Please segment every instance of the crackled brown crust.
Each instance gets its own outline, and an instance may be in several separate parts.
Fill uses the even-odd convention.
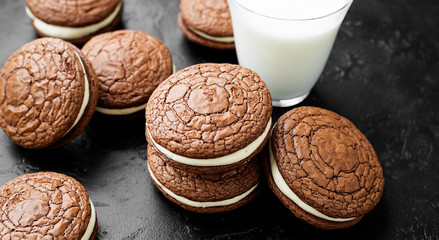
[[[36,149],[45,148],[52,145],[60,146],[67,143],[82,132],[94,112],[97,100],[97,86],[94,73],[78,48],[71,44],[62,40],[53,38],[42,38],[29,43],[20,48],[8,59],[0,73],[0,125],[7,136],[20,146]],[[81,57],[89,79],[90,97],[87,107],[82,118],[74,128],[69,131],[79,112],[83,101],[85,89],[85,77],[79,60],[75,52]]]
[[[184,35],[191,41],[200,45],[211,48],[222,50],[228,50],[235,49],[235,44],[234,42],[230,43],[226,43],[213,41],[208,39],[206,39],[198,35],[188,28],[188,27],[181,15],[182,14],[179,14],[178,19],[178,23]]]
[[[259,183],[261,173],[259,157],[256,157],[246,164],[233,169],[213,174],[202,174],[174,167],[168,164],[162,158],[154,149],[148,146],[148,161],[149,167],[157,180],[168,189],[177,195],[198,202],[211,202],[224,200],[233,198],[246,192]],[[252,199],[259,193],[259,189],[245,198],[238,202],[227,206],[202,208],[189,206],[176,200],[167,194],[154,182],[158,189],[165,194],[166,197],[184,208],[191,211],[207,213],[208,212],[221,212],[231,210],[243,205]]]
[[[99,96],[98,106],[113,109],[135,107],[145,104],[153,91],[162,81],[172,74],[173,69],[172,58],[169,50],[160,40],[153,36],[140,31],[128,30],[121,30],[113,32],[105,33],[94,37],[83,46],[82,50],[87,57],[91,62],[98,77],[99,83]]]
[[[190,26],[199,31],[215,37],[228,37],[233,36],[233,30],[230,12],[228,7],[227,0],[181,0],[180,5],[180,14],[186,23]]]
[[[26,5],[37,18],[49,24],[60,26],[75,27],[81,27],[91,25],[100,22],[110,15],[115,9],[121,0],[98,0],[100,1],[92,0],[26,0]]]
[[[91,217],[91,207],[88,194],[83,186],[76,180],[66,175],[52,172],[38,172],[40,173],[26,174],[18,177],[6,183],[0,187],[0,238],[5,239],[68,239],[75,240],[79,239],[84,235]],[[94,235],[96,235],[97,225],[96,223]]]
[[[325,215],[336,218],[362,217],[366,213],[372,210],[380,200],[383,190],[384,181],[382,169],[372,146],[363,134],[347,119],[331,111],[314,107],[300,107],[289,111],[281,117],[273,129],[272,139],[271,137],[273,153],[281,174],[287,184],[301,200]],[[278,191],[277,195],[285,198]],[[290,205],[284,201],[284,205]]]
[[[64,136],[58,141],[50,146],[49,148],[53,149],[56,148],[61,147],[67,144],[81,134],[87,126],[93,116],[94,115],[99,96],[98,81],[95,73],[90,62],[76,46],[72,45],[70,46],[77,52],[80,57],[82,62],[83,62],[84,68],[86,72],[89,85],[89,100],[87,105],[81,118],[73,128]]]
[[[174,153],[191,158],[203,159],[224,156],[243,148],[252,142],[263,133],[270,119],[272,111],[271,96],[266,85],[255,72],[238,65],[228,64],[213,64],[209,63],[191,66],[179,71],[160,84],[149,99],[146,110],[146,119],[147,127],[146,131],[150,133],[155,142]]]
[[[118,14],[115,18],[110,24],[103,28],[95,32],[83,37],[75,39],[73,39],[65,40],[75,44],[83,44],[92,38],[93,36],[110,31],[115,28],[120,21],[122,16],[123,10],[123,5],[122,3],[121,8]],[[42,37],[51,37],[46,35],[41,32],[36,28],[35,28],[33,20],[31,20],[31,23],[38,35]]]

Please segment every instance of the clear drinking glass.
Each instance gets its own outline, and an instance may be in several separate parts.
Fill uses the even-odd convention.
[[[298,10],[297,15],[289,14],[286,5],[284,10],[280,4],[291,4],[291,1],[285,0],[281,1],[277,0],[228,0],[233,25],[236,49],[239,64],[253,70],[258,73],[267,85],[273,98],[273,106],[284,107],[298,104],[306,98],[318,79],[327,61],[339,28],[353,0],[337,0],[339,7],[330,6],[327,10],[324,6],[316,5],[317,12],[308,14],[308,18]],[[270,3],[278,9],[280,15],[274,10],[270,12],[270,4],[265,8],[261,4]],[[306,2],[310,0],[293,0],[297,2]],[[254,8],[252,4],[259,4],[260,6]],[[323,0],[330,2],[334,0]]]

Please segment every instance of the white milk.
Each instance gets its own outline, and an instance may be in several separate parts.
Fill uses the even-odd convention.
[[[276,107],[276,100],[285,100],[297,98],[301,98],[299,102],[305,98],[317,80],[324,67],[329,55],[340,25],[350,5],[351,0],[228,0],[232,16],[236,48],[239,64],[249,68],[257,72],[268,86],[274,100],[274,104]]]

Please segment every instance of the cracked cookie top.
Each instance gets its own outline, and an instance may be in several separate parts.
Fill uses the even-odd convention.
[[[38,172],[40,173],[26,174],[18,177],[6,183],[0,187],[0,238],[5,239],[70,239],[72,240],[81,239],[85,232],[91,217],[91,206],[88,194],[83,186],[76,180],[66,175],[52,172]]]
[[[271,141],[272,151],[280,172],[290,189],[303,201],[327,216],[342,218],[361,216],[373,209],[380,200],[383,190],[384,180],[381,166],[372,146],[364,135],[347,119],[331,111],[315,107],[298,107],[281,116],[273,129]]]
[[[79,27],[87,26],[102,21],[114,11],[121,0],[98,0],[100,1],[92,0],[26,0],[26,5],[37,18],[49,24],[60,26]]]
[[[190,26],[197,30],[209,35],[219,37],[224,37],[233,36],[233,30],[230,12],[228,7],[227,0],[181,0],[180,5],[180,12],[183,18],[185,23]]]
[[[41,38],[24,45],[7,60],[0,73],[0,125],[6,135],[19,145],[28,148],[43,148],[51,145],[63,137],[70,129],[74,123],[80,111],[85,95],[85,74],[81,63],[79,50],[71,44],[62,40],[53,38]]]
[[[191,66],[183,69],[172,75],[158,86],[149,99],[146,110],[146,118],[147,130],[154,141],[168,150],[176,154],[191,158],[201,159],[221,157],[240,150],[254,141],[264,132],[271,117],[272,110],[271,97],[268,88],[256,73],[242,66],[230,64],[219,64],[207,63]]]
[[[113,32],[105,33],[94,37],[83,46],[82,51],[92,64],[99,81],[99,97],[98,106],[108,108],[123,108],[139,106],[146,103],[154,89],[164,80],[171,75],[173,70],[172,59],[170,52],[166,46],[157,38],[149,34],[140,31],[128,30],[121,30]]]

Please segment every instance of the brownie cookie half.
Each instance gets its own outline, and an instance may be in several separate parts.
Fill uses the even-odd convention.
[[[26,12],[30,19],[33,26],[39,35],[45,37],[54,37],[66,40],[76,44],[84,43],[94,35],[112,30],[120,21],[123,10],[123,4],[122,0],[102,0],[98,1],[80,0],[61,1],[55,0],[26,0]]]
[[[318,228],[329,229],[347,228],[359,222],[364,215],[369,212],[378,204],[383,192],[384,181],[382,169],[374,149],[364,135],[347,119],[331,111],[315,107],[300,107],[289,111],[280,117],[273,129],[270,145],[270,160],[265,163],[269,186],[282,202],[288,208],[298,217]]]
[[[172,75],[158,86],[149,99],[146,110],[146,135],[148,142],[169,164],[183,169],[188,168],[194,171],[218,171],[228,167],[234,168],[247,162],[260,151],[268,140],[271,127],[271,115],[272,111],[271,98],[268,88],[255,72],[238,65],[228,64],[216,64],[208,63],[191,66],[181,70]]]
[[[27,174],[18,177],[6,183],[0,187],[0,237],[3,239],[44,239],[91,240],[95,239],[98,227],[96,211],[83,185],[71,177],[59,173],[49,172],[37,172],[39,173]]]
[[[170,200],[185,209],[190,211],[202,213],[212,213],[223,212],[233,210],[244,205],[257,196],[260,192],[259,184],[261,172],[259,155],[257,155],[247,164],[219,173],[211,174],[207,173],[198,173],[171,166],[150,146],[148,146],[148,168],[150,176],[157,188]]]
[[[144,110],[147,102],[154,89],[164,80],[173,73],[173,66],[171,54],[167,47],[157,38],[149,34],[140,31],[128,30],[120,30],[113,32],[105,33],[94,37],[83,46],[82,50],[93,66],[99,81],[99,98],[96,110],[104,114],[113,115],[126,115],[135,113]]]
[[[95,110],[98,97],[98,86],[95,74],[90,64],[77,47],[61,39],[49,38],[41,38],[33,41],[23,46],[12,55],[5,63],[0,73],[0,125],[6,135],[19,145],[25,148],[35,149],[59,147],[68,143],[80,134],[88,124]]]
[[[178,22],[181,29],[185,36],[191,41],[204,46],[217,49],[234,49],[235,47],[231,17],[228,5],[226,0],[181,0],[180,5],[180,13],[178,17]]]

